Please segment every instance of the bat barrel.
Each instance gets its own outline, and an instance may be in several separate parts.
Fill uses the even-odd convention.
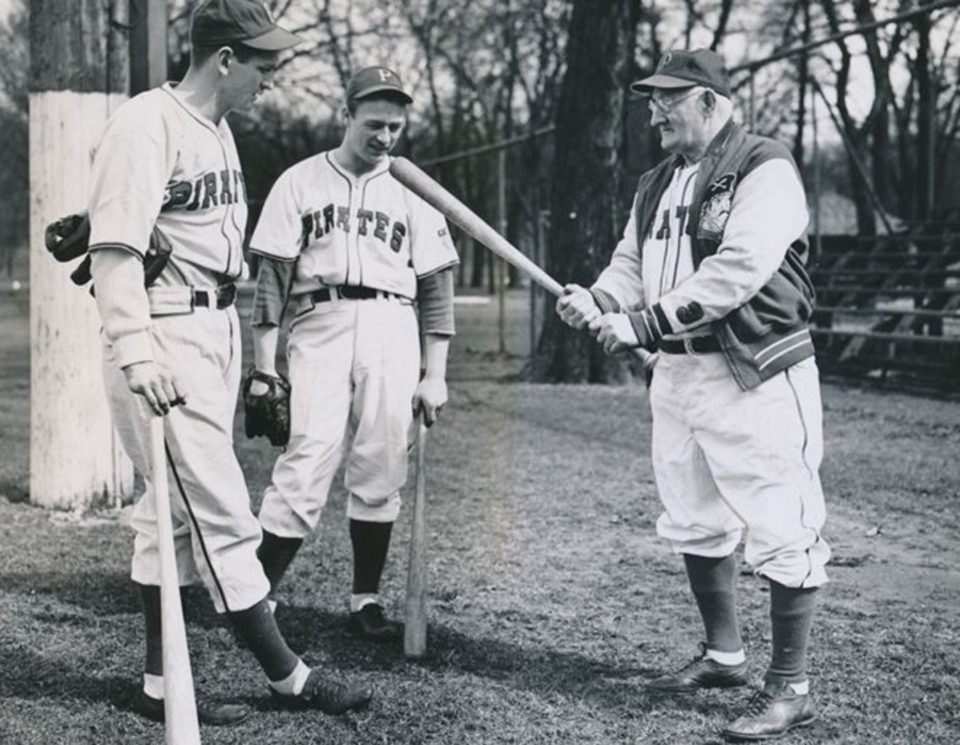
[[[419,417],[417,434],[416,485],[413,520],[411,532],[407,585],[406,606],[404,634],[404,655],[412,659],[422,658],[426,652],[427,640],[426,603],[426,531],[425,526],[426,514],[425,449],[427,437],[427,429],[422,412]]]
[[[415,193],[419,195],[467,233],[485,245],[494,253],[526,274],[536,283],[555,296],[560,296],[563,292],[562,286],[548,274],[496,231],[478,215],[422,170],[406,158],[396,157],[391,159],[390,172],[401,183]]]
[[[509,242],[485,221],[435,180],[406,158],[394,156],[391,160],[390,173],[402,184],[421,197],[467,233],[485,245],[494,253],[526,274],[536,283],[556,297],[563,295],[563,287],[540,267]],[[642,349],[635,349],[634,353],[648,370],[653,368],[657,357]]]

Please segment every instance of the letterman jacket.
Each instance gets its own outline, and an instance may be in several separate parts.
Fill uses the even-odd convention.
[[[661,198],[680,162],[679,155],[668,158],[640,177],[631,220],[636,229],[635,235],[625,235],[612,259],[591,290],[602,312],[628,312],[636,329],[641,327],[658,341],[664,335],[702,334],[706,329],[718,339],[721,350],[740,389],[747,390],[815,353],[808,323],[813,308],[814,290],[804,266],[808,254],[804,230],[786,249],[782,262],[769,277],[759,276],[758,289],[736,307],[730,308],[706,300],[716,295],[717,275],[709,279],[698,271],[704,260],[725,250],[725,228],[738,187],[752,170],[773,159],[784,159],[797,171],[788,149],[773,140],[748,133],[730,120],[713,139],[699,165],[686,229],[693,254],[694,274],[647,306],[642,293],[642,249],[645,238],[649,233]],[[747,251],[783,251],[783,246],[747,246]],[[777,220],[775,213],[764,218]]]

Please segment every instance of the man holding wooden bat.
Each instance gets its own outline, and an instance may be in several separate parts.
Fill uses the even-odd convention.
[[[394,71],[378,65],[357,71],[348,82],[341,118],[345,128],[339,147],[310,157],[286,170],[272,187],[251,240],[251,250],[260,257],[252,323],[258,376],[275,376],[279,329],[285,306],[293,311],[286,353],[292,391],[289,444],[278,457],[259,514],[265,536],[259,554],[274,592],[302,543],[316,528],[340,461],[346,453],[345,481],[353,564],[349,627],[354,636],[371,641],[396,641],[399,627],[385,618],[379,590],[393,526],[400,509],[400,490],[407,478],[408,443],[415,412],[421,409],[427,425],[432,424],[447,399],[446,366],[448,347],[454,331],[453,270],[458,258],[443,216],[391,176],[388,157],[404,129],[410,98]],[[265,393],[269,385],[254,380],[249,394]],[[422,334],[424,371],[420,378]]]
[[[664,510],[656,529],[682,557],[706,633],[698,655],[685,667],[650,680],[647,687],[662,694],[744,686],[750,681],[735,603],[736,547],[743,537],[746,561],[769,582],[773,653],[762,686],[722,735],[735,740],[766,740],[813,721],[816,715],[807,680],[806,651],[818,588],[828,580],[824,568],[831,552],[821,534],[826,514],[818,471],[822,453],[821,408],[814,348],[808,326],[814,295],[805,269],[807,208],[801,179],[787,147],[747,132],[733,122],[730,84],[722,59],[712,51],[675,51],[663,55],[655,75],[635,83],[633,89],[648,94],[652,122],[669,157],[641,176],[628,224],[610,262],[590,290],[570,284],[556,306],[561,319],[576,328],[590,327],[609,353],[640,346],[660,350],[650,392],[653,421],[653,465]]]
[[[257,0],[206,0],[194,12],[191,29],[192,61],[183,81],[143,93],[121,106],[111,119],[95,155],[89,204],[91,268],[103,330],[105,376],[112,413],[122,444],[140,472],[151,482],[152,452],[163,453],[163,439],[168,463],[175,560],[181,586],[202,579],[218,611],[226,614],[239,638],[251,649],[267,677],[270,689],[282,706],[338,713],[367,704],[372,694],[366,687],[348,685],[310,668],[288,647],[267,604],[268,582],[255,552],[262,537],[233,448],[232,432],[241,354],[234,284],[243,267],[242,248],[247,211],[240,163],[225,113],[245,108],[272,85],[280,51],[299,43],[298,37],[278,27]],[[160,606],[160,565],[170,563],[158,538],[157,504],[166,497],[149,492],[136,503],[131,521],[136,533],[131,576],[140,589],[145,614],[146,660],[138,711],[153,719],[176,718],[178,701],[165,701],[164,677],[182,676],[189,660],[169,660],[163,651],[161,627],[184,623]],[[173,246],[166,265],[151,286],[144,288],[143,259],[155,226]],[[236,724],[250,713],[243,705],[198,706],[200,721],[210,724]],[[154,416],[164,416],[163,438],[147,436]]]

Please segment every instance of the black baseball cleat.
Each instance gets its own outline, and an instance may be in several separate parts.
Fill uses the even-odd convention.
[[[663,675],[648,681],[645,686],[651,691],[665,693],[682,693],[711,688],[729,688],[747,685],[749,681],[746,662],[732,665],[724,665],[706,656],[707,650],[705,644],[701,643],[699,647],[700,654],[677,672]]]
[[[367,686],[345,684],[324,676],[318,669],[312,669],[300,694],[281,694],[271,688],[271,696],[284,708],[293,710],[318,709],[330,715],[338,715],[350,710],[365,708],[372,699],[373,691]]]
[[[397,624],[388,620],[384,616],[382,606],[376,603],[367,603],[359,611],[351,612],[348,624],[348,629],[353,636],[370,641],[381,642],[390,642],[400,638],[400,630]]]
[[[197,709],[198,721],[202,724],[212,726],[233,726],[245,721],[252,713],[250,707],[240,704],[233,704],[225,703],[221,704],[203,703],[197,702]],[[161,723],[165,722],[165,709],[164,700],[154,698],[141,691],[139,697],[134,701],[133,708],[137,713],[153,721]]]
[[[809,694],[796,694],[785,681],[768,681],[762,690],[757,691],[748,703],[743,714],[720,732],[725,738],[735,741],[754,741],[772,739],[782,736],[794,728],[808,725],[817,719],[816,710]]]

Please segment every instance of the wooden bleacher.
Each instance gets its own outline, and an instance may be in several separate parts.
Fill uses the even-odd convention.
[[[902,234],[860,238],[856,236],[821,236],[820,251],[811,264],[811,277],[817,290],[817,307],[812,321],[819,363],[824,373],[876,379],[960,393],[960,232],[942,232],[936,235]]]

